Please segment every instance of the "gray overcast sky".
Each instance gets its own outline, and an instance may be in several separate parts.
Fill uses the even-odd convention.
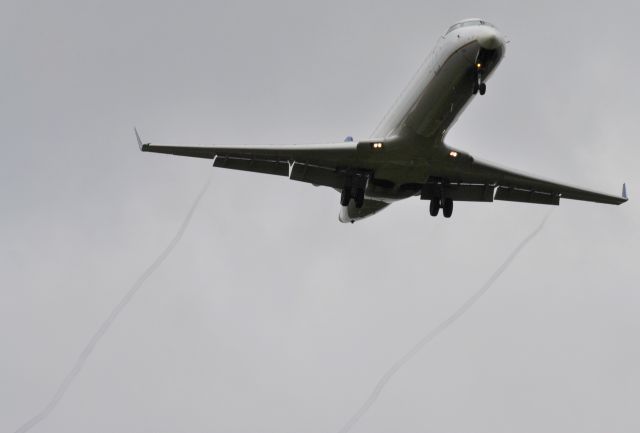
[[[0,50],[2,57],[0,192],[0,431],[12,431],[44,406],[94,331],[146,266],[170,240],[209,174],[214,180],[181,243],[131,303],[100,344],[62,403],[35,431],[68,432],[336,432],[364,400],[382,373],[422,336],[469,297],[546,214],[548,207],[510,203],[458,204],[452,220],[429,218],[426,204],[414,198],[394,205],[375,217],[350,226],[337,223],[337,192],[261,175],[211,169],[209,161],[139,153],[131,130],[135,124],[149,141],[181,143],[288,143],[337,141],[348,135],[367,137],[449,24],[476,15],[495,23],[511,40],[503,63],[488,84],[488,94],[474,101],[448,136],[450,144],[487,159],[547,177],[617,194],[626,180],[632,201],[620,207],[566,201],[556,210],[541,233],[470,312],[402,369],[353,432],[425,431],[430,432],[630,432],[640,430],[640,336],[639,239],[640,198],[637,33],[638,2],[443,2],[275,1],[271,2],[59,1],[6,0],[0,4]]]

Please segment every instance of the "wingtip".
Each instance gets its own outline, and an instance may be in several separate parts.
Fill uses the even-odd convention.
[[[136,136],[137,142],[140,150],[142,150],[143,146],[143,144],[139,134],[136,127],[134,127],[134,131]]]
[[[622,198],[626,199],[625,200],[625,201],[628,200],[627,190],[626,185],[626,183],[623,183],[622,192]]]

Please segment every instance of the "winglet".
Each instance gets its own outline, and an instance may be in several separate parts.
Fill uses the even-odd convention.
[[[626,183],[623,183],[622,193],[622,197],[626,200],[628,200],[626,185]]]
[[[144,145],[137,130],[138,129],[134,127],[134,130],[140,150],[142,150]]]

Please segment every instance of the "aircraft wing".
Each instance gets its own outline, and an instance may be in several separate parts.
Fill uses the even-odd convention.
[[[447,178],[451,181],[458,184],[483,185],[493,185],[497,187],[493,199],[499,200],[523,202],[558,205],[560,198],[619,205],[627,201],[626,186],[623,187],[621,196],[606,194],[546,179],[500,166],[489,162],[480,160],[462,152],[453,151],[456,156],[452,157],[451,149],[447,149],[447,155],[450,162],[446,166]]]
[[[346,142],[331,144],[275,145],[229,146],[214,145],[210,146],[185,146],[143,143],[136,130],[137,141],[141,151],[210,159],[214,160],[213,166],[224,168],[284,176],[296,180],[341,189],[345,183],[346,169],[358,162],[358,142]]]

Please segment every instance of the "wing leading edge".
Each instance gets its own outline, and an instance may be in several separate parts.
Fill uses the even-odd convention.
[[[135,132],[140,151],[200,158],[209,159],[215,159],[214,166],[258,172],[263,173],[273,170],[276,174],[289,175],[289,166],[295,163],[338,170],[341,166],[347,166],[357,161],[357,142],[349,142],[326,144],[278,145],[226,146],[221,145],[203,146],[189,146],[143,143],[137,130]],[[286,174],[282,167],[287,167]]]
[[[345,178],[350,166],[363,163],[358,161],[358,142],[349,141],[341,143],[321,144],[275,145],[229,146],[222,145],[202,146],[185,146],[143,143],[137,130],[135,130],[137,141],[141,151],[199,158],[212,159],[214,167],[226,168],[253,172],[286,176],[293,180],[340,189],[345,185]]]

